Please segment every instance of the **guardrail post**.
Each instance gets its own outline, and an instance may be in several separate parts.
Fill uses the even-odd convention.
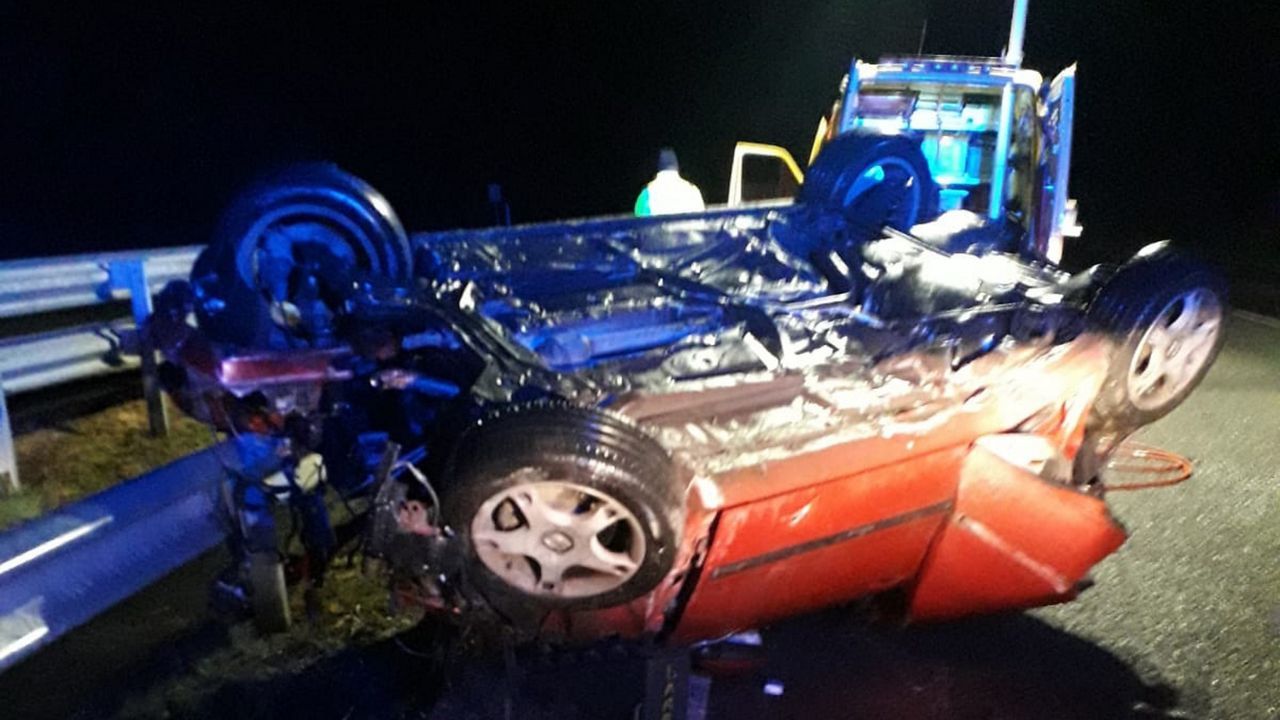
[[[166,436],[169,429],[168,411],[164,403],[158,377],[155,351],[145,330],[145,324],[153,310],[151,293],[148,285],[144,259],[112,262],[108,270],[113,288],[128,290],[137,333],[144,395],[148,413],[150,431],[153,436]]]
[[[19,479],[16,456],[13,441],[11,422],[7,407],[3,385],[3,378],[0,376],[0,489],[6,489],[12,492],[18,491],[21,487]]]

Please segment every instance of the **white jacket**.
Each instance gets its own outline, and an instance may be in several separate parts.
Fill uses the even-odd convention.
[[[637,199],[635,210],[637,216],[691,213],[705,210],[705,204],[700,190],[693,184],[681,177],[677,170],[661,170],[645,188]]]

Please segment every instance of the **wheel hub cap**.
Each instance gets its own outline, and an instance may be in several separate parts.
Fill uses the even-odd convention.
[[[572,538],[566,534],[560,531],[553,531],[544,535],[541,542],[549,549],[559,554],[563,554],[574,548],[574,542]]]
[[[1197,378],[1209,361],[1221,329],[1223,309],[1216,295],[1207,289],[1197,288],[1177,295],[1164,307],[1144,333],[1131,360],[1128,376],[1128,393],[1133,405],[1142,410],[1154,410],[1164,407],[1178,398]]]
[[[472,519],[470,530],[474,551],[485,567],[509,585],[531,595],[558,598],[585,598],[607,593],[623,585],[633,577],[645,557],[646,536],[636,515],[622,502],[605,491],[565,479],[553,479],[538,468],[524,468],[507,477],[513,481],[484,501]]]

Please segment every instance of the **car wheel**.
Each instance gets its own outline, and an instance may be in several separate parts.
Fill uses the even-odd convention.
[[[408,236],[384,197],[364,182],[330,164],[311,164],[292,167],[247,189],[225,211],[211,243],[197,261],[192,276],[197,295],[196,311],[203,328],[218,340],[244,346],[268,348],[321,347],[332,344],[333,319],[359,282],[406,283],[413,271]]]
[[[885,225],[905,232],[916,224],[934,219],[938,213],[939,193],[918,142],[904,135],[878,135],[851,133],[836,138],[826,145],[811,165],[799,194],[801,203],[826,210],[837,211],[850,222],[877,234]]]
[[[506,600],[545,608],[586,609],[617,605],[639,596],[656,586],[671,568],[683,525],[684,502],[670,458],[654,440],[625,420],[599,410],[550,402],[512,409],[485,420],[466,434],[453,457],[452,490],[444,500],[445,518],[462,539],[474,583],[497,605]]]
[[[261,634],[273,634],[287,631],[291,624],[291,617],[283,563],[276,552],[256,552],[250,554],[247,560],[248,566],[248,586],[254,623]]]
[[[1224,341],[1223,327],[1227,309],[1226,285],[1215,272],[1182,259],[1165,257],[1123,268],[1105,285],[1090,308],[1090,317],[1095,325],[1112,336],[1114,344],[1108,376],[1094,406],[1094,424],[1114,431],[1127,432],[1159,419],[1174,409],[1194,390],[1211,367]]]

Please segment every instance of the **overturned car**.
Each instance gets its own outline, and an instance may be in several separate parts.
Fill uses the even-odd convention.
[[[187,283],[165,290],[148,330],[167,358],[162,377],[179,405],[283,465],[283,485],[240,481],[228,507],[243,529],[235,543],[260,620],[275,626],[287,620],[269,506],[278,502],[299,509],[313,584],[341,538],[360,537],[400,600],[461,621],[483,617],[545,639],[584,640],[614,635],[686,642],[712,638],[809,610],[871,596],[893,596],[911,619],[936,619],[1058,602],[1075,597],[1090,568],[1126,538],[1105,505],[1098,471],[1120,439],[1176,408],[1207,372],[1221,344],[1225,293],[1219,277],[1160,244],[1124,263],[1070,275],[1042,257],[976,239],[1036,232],[958,211],[903,221],[903,198],[930,191],[915,179],[866,169],[911,149],[896,137],[851,135],[833,140],[815,162],[795,202],[662,218],[616,218],[407,236],[383,196],[331,165],[299,167],[247,191],[230,210]],[[359,519],[349,533],[330,528],[325,495],[355,506]]]

